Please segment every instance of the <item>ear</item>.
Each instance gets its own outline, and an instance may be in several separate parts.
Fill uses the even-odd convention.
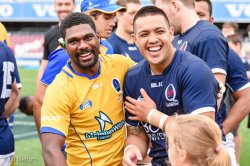
[[[175,27],[171,26],[170,25],[169,32],[172,38],[174,35],[174,28]]]
[[[178,0],[172,0],[171,2],[174,8],[175,12],[178,12],[180,10],[180,6],[182,2]]]
[[[214,22],[214,17],[212,15],[209,20],[209,22],[213,24]]]
[[[186,151],[182,149],[179,151],[179,159],[181,163],[186,163],[188,159],[188,156],[187,151]]]
[[[135,34],[131,34],[132,37],[134,42],[138,48],[137,41]]]

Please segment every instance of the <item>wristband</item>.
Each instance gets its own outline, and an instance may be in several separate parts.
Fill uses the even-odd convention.
[[[147,122],[150,123],[151,118],[152,114],[156,111],[156,109],[152,109],[148,112],[150,113],[147,115]]]
[[[167,120],[168,116],[169,115],[163,115],[160,120],[159,124],[159,128],[163,130],[163,126],[165,121]]]
[[[124,154],[125,154],[129,147],[130,149],[132,147],[139,148],[135,145],[130,145],[126,146],[124,150]]]

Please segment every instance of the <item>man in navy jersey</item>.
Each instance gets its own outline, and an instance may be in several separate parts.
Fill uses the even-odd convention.
[[[231,99],[228,95],[232,95],[234,100],[230,107],[223,105],[221,106],[220,111],[224,114],[223,121],[223,129],[225,134],[232,132],[237,140],[238,136],[238,132],[236,133],[238,127],[237,127],[244,118],[250,111],[250,102],[249,104],[250,96],[250,84],[248,80],[244,66],[240,58],[235,52],[230,49],[228,56],[228,67],[226,81],[226,85],[228,88],[227,92],[227,98]],[[213,24],[214,20],[212,16],[212,4],[210,0],[195,0],[195,9],[199,17],[203,20],[207,20]],[[236,142],[235,150],[238,163],[239,161],[239,146],[237,145],[240,141]],[[228,112],[226,116],[226,112]]]
[[[227,67],[227,57],[229,48],[226,40],[220,30],[215,26],[204,20],[200,20],[195,10],[194,0],[156,0],[155,5],[160,8],[165,12],[169,19],[170,24],[174,29],[174,35],[176,35],[172,43],[176,49],[190,52],[205,61],[209,66],[218,82],[222,85],[226,84],[225,83]],[[221,99],[217,102],[220,106]]]
[[[107,40],[112,46],[115,54],[121,54],[125,56],[130,57],[133,61],[138,62],[142,60],[143,58],[139,51],[139,50],[135,44],[131,35],[133,34],[133,19],[136,13],[141,7],[141,5],[140,0],[129,0],[125,1],[123,0],[119,0],[115,3],[117,4],[126,7],[127,11],[121,10],[116,13],[117,23],[117,29],[110,36]]]
[[[153,6],[147,6],[138,11],[134,19],[134,38],[135,42],[138,46],[140,51],[146,60],[143,60],[127,72],[124,84],[124,93],[126,113],[127,131],[128,135],[125,146],[123,161],[123,165],[131,165],[135,164],[145,156],[148,148],[149,139],[152,145],[149,156],[152,157],[152,165],[158,165],[162,166],[167,165],[166,136],[164,132],[164,126],[171,120],[173,115],[178,114],[201,114],[209,117],[213,119],[217,116],[216,109],[216,95],[217,83],[211,71],[205,62],[190,53],[175,49],[172,44],[173,30],[170,26],[166,14],[160,9]],[[159,111],[162,114],[157,125],[152,121],[150,121],[150,117],[154,117]],[[142,110],[139,115],[137,111],[138,109]],[[145,24],[145,22],[150,22],[150,24]],[[217,123],[220,124],[219,120]]]
[[[19,98],[19,91],[17,87],[15,79],[15,74],[13,73],[17,72],[17,67],[16,63],[15,58],[9,47],[5,44],[1,42],[0,43],[0,86],[0,91],[1,95],[0,100],[0,151],[0,165],[3,166],[9,166],[14,160],[13,161],[14,155],[14,137],[8,124],[7,118],[16,110],[19,104],[18,100],[15,99]]]

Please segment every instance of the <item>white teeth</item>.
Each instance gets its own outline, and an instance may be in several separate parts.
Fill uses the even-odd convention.
[[[87,52],[89,53],[82,54],[81,56],[85,57],[91,54],[91,52]]]
[[[158,51],[162,48],[159,46],[155,47],[151,47],[150,46],[149,51]]]

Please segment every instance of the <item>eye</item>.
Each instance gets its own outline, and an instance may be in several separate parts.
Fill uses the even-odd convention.
[[[159,30],[158,29],[157,34],[164,34],[165,32],[165,30]]]
[[[94,37],[93,35],[89,35],[87,36],[86,36],[85,40],[88,41],[92,40]]]
[[[149,35],[146,33],[143,33],[139,34],[139,37],[147,37]]]
[[[75,45],[79,43],[79,41],[75,40],[72,40],[68,41],[68,44],[73,45]]]

